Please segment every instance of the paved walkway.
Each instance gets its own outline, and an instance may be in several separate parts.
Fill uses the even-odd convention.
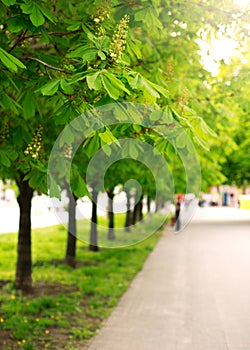
[[[137,276],[100,332],[90,344],[89,350],[250,350],[250,212],[232,208],[200,208],[192,221],[182,233],[176,234],[168,229],[146,262],[143,269]]]

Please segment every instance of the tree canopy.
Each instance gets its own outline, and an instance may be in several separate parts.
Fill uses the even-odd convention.
[[[205,1],[180,1],[174,4],[169,1],[84,1],[80,4],[76,2],[56,1],[49,7],[47,2],[4,0],[1,4],[1,45],[0,58],[3,69],[1,71],[1,143],[0,161],[3,177],[15,178],[19,172],[28,174],[31,187],[41,187],[46,193],[46,161],[57,136],[64,126],[81,113],[85,112],[91,108],[116,101],[134,101],[145,104],[150,104],[157,108],[168,108],[168,114],[189,130],[201,156],[201,163],[203,163],[202,146],[213,151],[210,157],[205,156],[206,169],[213,171],[214,177],[203,171],[204,183],[223,179],[223,171],[220,167],[221,159],[228,154],[227,150],[221,151],[220,144],[225,142],[233,149],[235,143],[228,130],[235,127],[231,113],[235,113],[235,121],[242,112],[247,113],[247,97],[248,87],[244,83],[247,79],[247,67],[242,58],[247,50],[247,20],[249,11],[240,7],[231,0],[221,2]],[[199,38],[207,42],[213,38],[233,36],[238,44],[241,55],[226,66],[221,57],[221,72],[219,77],[213,77],[204,68],[198,53],[199,47],[197,42]],[[89,148],[95,148],[100,138],[97,134],[89,144]],[[217,137],[213,137],[210,128],[217,132]],[[108,134],[103,134],[102,139],[108,140]],[[205,126],[205,120],[209,127]]]
[[[21,212],[32,197],[32,191],[38,189],[44,193],[59,197],[69,173],[71,190],[76,197],[86,194],[88,185],[94,186],[94,176],[90,184],[86,183],[86,175],[89,161],[101,147],[108,157],[112,154],[111,143],[121,148],[120,139],[132,139],[128,152],[130,157],[136,159],[146,148],[141,148],[140,142],[147,143],[165,159],[174,176],[175,192],[185,192],[188,188],[195,192],[199,186],[198,171],[200,161],[202,180],[201,188],[205,190],[211,185],[235,181],[239,184],[249,179],[249,89],[249,8],[243,8],[234,0],[215,1],[183,0],[175,2],[167,0],[98,0],[70,1],[2,0],[0,4],[1,21],[0,30],[0,106],[0,174],[3,179],[15,179],[19,188]],[[21,236],[30,231],[30,221],[20,219],[20,225],[26,223],[26,228],[21,227]],[[224,52],[218,55],[218,45],[224,46]],[[114,185],[116,179],[110,177],[110,185]],[[25,244],[30,244],[29,233],[26,237]],[[217,44],[217,56],[212,49]],[[225,44],[234,49],[227,51]],[[25,191],[29,191],[29,197],[25,198]],[[147,192],[152,188],[146,184]],[[53,158],[53,166],[48,167]],[[22,251],[22,242],[18,249]]]

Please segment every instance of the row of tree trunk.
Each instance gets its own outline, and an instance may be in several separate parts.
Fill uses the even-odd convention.
[[[129,232],[130,230],[130,226],[135,224],[143,219],[143,215],[142,211],[143,207],[143,196],[141,196],[138,202],[134,207],[133,212],[131,209],[131,197],[129,193],[130,192],[126,192],[127,196],[127,208],[125,222],[124,227],[124,231]],[[97,204],[96,206],[98,196],[98,192],[92,191],[92,214],[91,223],[90,238],[90,242],[89,249],[92,251],[98,251],[98,240],[97,235],[98,237],[97,226]],[[115,240],[114,212],[113,208],[114,190],[107,190],[108,202],[108,234],[107,236],[108,240]]]
[[[15,288],[23,291],[24,292],[30,292],[32,289],[32,274],[31,233],[31,206],[33,194],[33,190],[29,185],[28,181],[24,180],[24,174],[15,180],[19,189],[19,193],[17,199],[20,211],[17,257],[17,261],[15,281]],[[68,192],[69,199],[68,214],[69,212],[68,233],[66,252],[65,263],[73,267],[76,267],[76,239],[77,235],[76,228],[76,203],[77,197],[70,192]],[[130,230],[130,226],[142,220],[142,206],[143,196],[141,196],[138,202],[131,211],[131,196],[127,191],[127,209],[124,229],[128,232]],[[94,191],[92,193],[92,213],[89,250],[93,251],[98,251],[97,213],[97,204],[98,192]],[[114,223],[114,217],[113,204],[114,194],[113,190],[107,190],[108,200],[108,240],[115,240]]]

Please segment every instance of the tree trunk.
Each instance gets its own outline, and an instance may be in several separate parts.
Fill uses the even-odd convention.
[[[76,266],[76,238],[77,234],[76,225],[76,203],[77,197],[74,195],[69,191],[68,194],[69,198],[68,213],[69,216],[68,229],[67,243],[66,252],[65,263],[70,266],[75,268]]]
[[[95,252],[99,250],[98,248],[97,237],[97,201],[98,193],[94,191],[92,193],[92,213],[91,224],[90,241],[89,250],[91,251],[95,251]]]
[[[149,215],[151,211],[151,200],[150,196],[147,196],[147,211]]]
[[[147,199],[147,218],[148,222],[150,222],[152,217],[151,208],[151,198],[148,194]]]
[[[17,201],[19,205],[20,213],[19,225],[18,244],[17,252],[18,252],[16,269],[15,284],[15,288],[21,290],[26,293],[32,291],[32,267],[31,244],[31,205],[33,193],[33,189],[29,186],[28,181],[23,180],[25,174],[21,174],[20,178],[16,180],[19,190],[19,194],[17,198]]]
[[[135,224],[143,219],[142,208],[143,210],[143,195],[142,195],[139,200],[136,204],[134,208],[133,217],[133,224]]]
[[[159,211],[160,207],[160,205],[159,200],[156,200],[155,203],[155,213],[157,213]]]
[[[125,225],[124,229],[127,233],[128,232],[130,231],[130,227],[133,223],[133,222],[132,218],[133,220],[131,209],[131,197],[129,191],[126,191],[127,203],[127,209],[126,214]]]
[[[161,209],[164,209],[165,205],[165,200],[163,196],[161,199],[161,205],[160,203]]]
[[[243,180],[243,188],[242,186],[243,195],[245,195],[247,190],[248,183],[247,180]]]
[[[143,200],[144,196],[142,195],[140,199],[139,212],[139,221],[142,221],[143,219]]]
[[[113,190],[107,190],[108,200],[108,234],[107,239],[110,240],[115,240],[114,227],[114,218],[113,205],[113,201],[114,195]]]

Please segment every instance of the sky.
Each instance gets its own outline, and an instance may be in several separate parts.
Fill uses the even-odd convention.
[[[240,57],[241,53],[239,43],[235,35],[236,23],[237,22],[233,23],[231,30],[229,28],[225,33],[225,28],[221,28],[221,32],[219,32],[216,37],[210,30],[202,29],[199,33],[200,38],[196,40],[200,47],[199,53],[201,57],[201,60],[205,69],[212,73],[213,76],[217,76],[219,72],[220,66],[220,61],[224,61],[225,64],[229,64],[232,59],[237,56]],[[234,3],[239,6],[240,12],[245,11],[250,9],[250,0],[234,0]],[[244,59],[242,56],[242,61],[244,64]]]

